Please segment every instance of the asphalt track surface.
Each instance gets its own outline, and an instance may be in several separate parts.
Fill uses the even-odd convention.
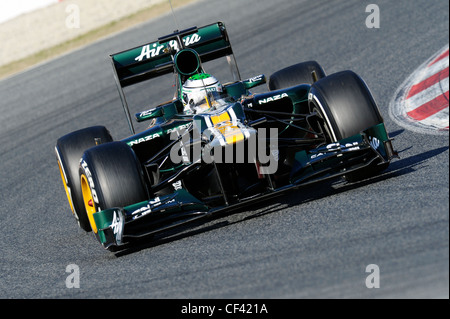
[[[378,1],[381,21],[379,29],[366,29],[366,7],[371,1],[350,0],[340,1],[201,1],[176,12],[181,28],[221,21],[226,22],[243,79],[262,73],[267,75],[288,65],[311,59],[319,61],[328,74],[350,68],[365,79],[376,98],[401,159],[393,161],[387,171],[378,177],[355,184],[338,181],[322,184],[274,199],[258,207],[208,220],[167,238],[143,243],[118,255],[104,251],[93,236],[79,229],[69,211],[56,162],[54,148],[57,138],[79,128],[100,124],[109,128],[115,140],[126,137],[128,132],[107,55],[150,41],[175,29],[171,15],[164,16],[0,82],[1,191],[0,218],[0,298],[364,298],[449,298],[449,137],[414,133],[397,125],[388,117],[388,105],[398,86],[424,61],[448,42],[449,28],[448,1],[405,0],[399,1]],[[135,97],[130,102],[147,107],[171,98],[172,88],[153,81],[151,86],[157,93],[148,98],[148,85],[131,90]],[[380,288],[366,288],[366,265],[377,264],[380,271]],[[80,270],[80,288],[68,289],[66,266],[76,263]],[[213,68],[212,72],[220,78],[222,71]]]

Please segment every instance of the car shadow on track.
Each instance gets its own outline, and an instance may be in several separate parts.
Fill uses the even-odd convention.
[[[298,192],[290,192],[272,199],[268,199],[249,208],[243,208],[235,211],[218,213],[208,217],[153,236],[144,238],[128,244],[119,251],[114,252],[116,257],[120,257],[154,247],[200,234],[226,227],[287,209],[287,208],[318,200],[332,195],[336,195],[373,184],[386,181],[392,178],[414,172],[421,167],[430,159],[448,150],[448,147],[441,147],[429,151],[393,161],[385,172],[379,175],[354,183],[349,183],[341,179],[319,183],[314,185],[302,188],[302,196],[298,196]],[[412,147],[399,151],[400,155],[412,148]]]

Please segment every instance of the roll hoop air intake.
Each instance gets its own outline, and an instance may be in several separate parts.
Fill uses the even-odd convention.
[[[200,58],[197,52],[194,50],[186,48],[178,52],[174,57],[174,64],[176,69],[179,74],[186,76],[191,76],[197,73],[201,70]]]

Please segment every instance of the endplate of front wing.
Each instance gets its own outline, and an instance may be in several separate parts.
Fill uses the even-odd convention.
[[[348,138],[311,150],[298,152],[295,156],[295,163],[290,178],[291,184],[302,184],[334,177],[365,168],[373,164],[382,165],[391,161],[394,157],[398,157],[398,153],[393,149],[392,142],[387,133],[384,124],[380,123]]]
[[[173,193],[148,200],[121,208],[112,208],[101,211],[94,214],[94,218],[98,231],[98,238],[104,248],[108,249],[112,246],[119,246],[125,243],[127,239],[143,237],[158,232],[168,229],[204,216],[208,214],[209,208],[196,198],[190,194],[184,189],[180,189]]]

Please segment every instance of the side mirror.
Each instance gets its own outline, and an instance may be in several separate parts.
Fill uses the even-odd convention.
[[[164,120],[168,120],[183,110],[183,103],[179,100],[175,100],[175,101],[164,104],[152,109],[135,114],[137,122],[142,122],[151,119],[155,118],[164,117]]]
[[[247,90],[255,87],[266,83],[266,78],[264,74],[262,74],[246,80],[242,81],[244,85]]]
[[[248,94],[249,89],[266,83],[266,79],[265,75],[262,74],[252,78],[241,81],[230,83],[224,85],[224,88],[228,95],[229,95],[235,98],[235,99],[239,99],[242,95],[244,95]]]

